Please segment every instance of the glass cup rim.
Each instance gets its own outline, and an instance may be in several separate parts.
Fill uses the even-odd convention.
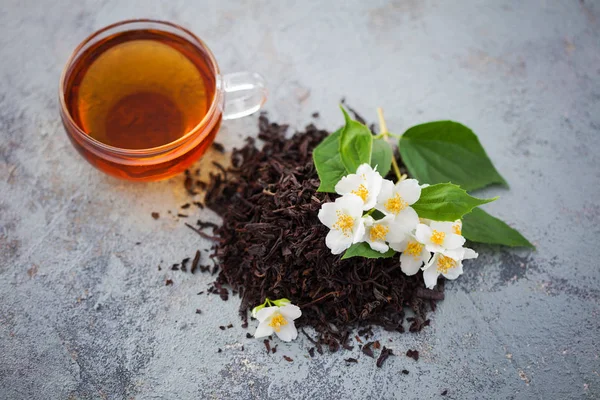
[[[178,147],[187,142],[190,138],[195,136],[213,116],[219,107],[220,87],[220,71],[214,55],[205,42],[189,30],[181,26],[171,22],[153,19],[141,18],[143,19],[130,19],[117,22],[95,31],[80,42],[69,57],[61,74],[59,86],[59,99],[62,116],[70,126],[83,141],[103,151],[120,155],[128,155],[149,156],[159,154]],[[145,24],[143,23],[162,25],[184,33],[192,38],[207,55],[215,76],[214,89],[213,97],[209,108],[201,121],[182,136],[176,140],[160,146],[141,149],[128,149],[109,145],[95,139],[90,136],[84,131],[80,127],[73,119],[66,103],[65,94],[65,88],[67,73],[77,60],[80,52],[84,46],[90,43],[97,37],[110,30],[123,26],[134,24]],[[185,40],[189,41],[187,38],[183,37]]]

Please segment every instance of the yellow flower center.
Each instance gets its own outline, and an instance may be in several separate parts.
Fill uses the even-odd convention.
[[[388,226],[380,225],[382,224],[378,224],[371,227],[370,232],[370,240],[373,242],[379,240],[385,240],[386,236],[390,230]]]
[[[440,273],[445,274],[451,269],[457,266],[457,262],[451,258],[443,255],[440,255],[440,256],[437,261],[437,272]]]
[[[351,193],[356,195],[360,197],[364,201],[362,202],[366,202],[369,192],[367,188],[362,184],[361,183],[357,189],[352,191]]]
[[[337,215],[338,217],[336,222],[333,226],[334,229],[341,230],[346,236],[350,235],[354,226],[354,219],[347,214],[340,212],[342,211],[337,211]]]
[[[460,235],[461,235],[461,225],[457,223],[452,226],[452,227],[455,234]]]
[[[395,195],[387,200],[384,205],[387,210],[391,213],[393,214],[397,214],[401,211],[408,207],[408,203],[402,199],[400,195],[397,192]]]
[[[437,245],[442,245],[443,241],[444,243],[445,235],[446,235],[445,232],[441,232],[436,230],[433,230],[433,232],[430,238],[431,242]]]
[[[413,241],[412,241],[407,244],[406,250],[405,248],[404,253],[413,257],[416,258],[420,257],[421,254],[424,246],[423,244]]]
[[[269,324],[269,326],[273,328],[276,332],[280,332],[282,326],[284,326],[288,324],[287,320],[280,314],[279,313],[272,317],[272,318]]]

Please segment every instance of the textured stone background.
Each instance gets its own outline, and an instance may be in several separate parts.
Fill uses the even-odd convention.
[[[451,399],[572,399],[600,397],[600,272],[596,255],[600,218],[600,2],[592,0],[494,0],[293,1],[1,0],[0,19],[0,399],[133,398],[146,399],[197,398],[402,398],[437,399],[446,388]],[[279,345],[276,355],[266,355],[262,341],[247,340],[236,314],[238,302],[195,293],[206,288],[212,277],[157,270],[157,264],[168,265],[209,246],[167,213],[187,201],[180,177],[150,185],[121,182],[97,172],[79,157],[69,143],[60,124],[56,93],[61,70],[72,49],[91,32],[115,21],[137,17],[153,17],[177,22],[197,33],[212,47],[224,71],[257,70],[268,78],[271,95],[266,108],[274,119],[299,127],[311,121],[310,113],[320,111],[319,125],[331,129],[342,123],[337,104],[342,96],[374,121],[376,105],[385,107],[389,128],[399,133],[413,124],[448,117],[472,126],[512,188],[494,188],[480,194],[502,196],[486,209],[515,225],[538,246],[535,253],[480,247],[481,258],[469,264],[464,277],[447,285],[447,298],[432,317],[432,326],[419,334],[375,334],[399,354],[412,347],[422,353],[418,363],[404,356],[392,357],[381,370],[356,351],[308,359],[306,339]],[[256,117],[225,123],[218,139],[230,149],[255,131]],[[217,221],[212,212],[195,212],[194,216]],[[343,358],[359,356],[359,365],[345,365]],[[161,220],[151,220],[151,211],[161,212]],[[217,326],[235,324],[223,333]],[[282,360],[284,354],[294,358],[293,364]]]

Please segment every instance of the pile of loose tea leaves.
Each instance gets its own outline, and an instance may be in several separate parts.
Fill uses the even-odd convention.
[[[351,348],[348,344],[352,329],[377,324],[387,330],[404,332],[403,321],[407,320],[410,332],[419,331],[430,323],[426,315],[430,309],[435,311],[435,301],[443,299],[443,282],[434,290],[425,289],[421,274],[408,277],[400,271],[398,258],[382,259],[367,259],[360,257],[341,260],[341,256],[332,254],[324,243],[328,230],[317,218],[322,203],[335,200],[331,194],[318,193],[319,180],[312,159],[312,150],[329,134],[311,124],[290,138],[285,137],[288,126],[270,122],[264,114],[259,117],[259,138],[264,144],[259,148],[255,139],[249,138],[243,148],[234,150],[231,156],[231,166],[211,175],[204,203],[222,217],[223,224],[213,230],[217,240],[212,257],[220,269],[212,291],[224,297],[228,286],[241,297],[240,314],[246,326],[249,309],[264,302],[265,298],[287,298],[301,307],[303,315],[296,322],[299,327],[311,326],[321,335],[316,339],[309,338],[319,350],[324,345],[334,352],[340,347]],[[414,316],[407,318],[404,313],[408,307]]]

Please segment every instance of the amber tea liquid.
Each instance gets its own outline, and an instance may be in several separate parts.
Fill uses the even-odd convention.
[[[160,146],[175,141],[195,127],[205,117],[214,95],[214,77],[204,56],[195,46],[178,36],[154,30],[140,30],[119,33],[107,38],[88,49],[80,58],[66,85],[65,95],[68,109],[76,124],[91,137],[105,144],[125,149],[146,149]]]

